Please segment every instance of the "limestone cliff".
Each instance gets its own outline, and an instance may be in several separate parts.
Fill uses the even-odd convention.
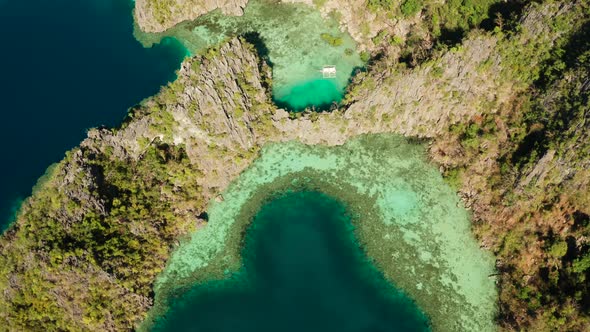
[[[136,21],[140,28],[146,32],[161,32],[183,21],[192,20],[202,15],[217,9],[220,9],[224,14],[231,15],[242,15],[248,0],[224,0],[220,1],[202,0],[168,0],[164,1],[158,0],[136,0],[134,13]]]

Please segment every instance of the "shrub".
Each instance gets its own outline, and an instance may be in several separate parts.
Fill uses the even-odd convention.
[[[327,1],[328,0],[314,0],[312,1],[314,5],[318,8],[320,8],[324,6]]]
[[[561,242],[554,243],[551,247],[549,251],[550,255],[556,258],[560,258],[566,255],[568,248],[567,243],[564,241],[559,241]]]
[[[587,255],[574,261],[573,266],[573,272],[578,273],[582,273],[590,269],[590,254]]]
[[[402,4],[401,9],[402,14],[407,17],[409,16],[413,16],[414,15],[420,11],[422,7],[422,1],[420,0],[407,0]]]
[[[383,9],[387,10],[391,10],[393,8],[393,4],[392,0],[368,0],[367,5],[370,10],[375,11],[375,12]]]
[[[444,72],[443,68],[439,67],[440,66],[436,66],[432,68],[432,75],[437,78],[441,78],[443,76]]]
[[[382,43],[387,35],[388,34],[387,31],[383,30],[381,30],[376,36],[372,38],[373,43],[376,45],[378,45]]]
[[[360,54],[361,61],[366,62],[368,62],[369,61],[371,57],[370,53],[366,51],[362,51]]]
[[[332,46],[337,47],[342,45],[344,43],[343,42],[342,38],[334,36],[328,33],[323,33],[320,35],[322,39]]]

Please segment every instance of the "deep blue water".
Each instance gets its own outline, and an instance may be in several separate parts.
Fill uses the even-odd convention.
[[[0,0],[0,115],[0,139],[2,146],[0,169],[0,229],[6,226],[16,201],[29,195],[32,187],[49,165],[62,159],[65,152],[78,144],[85,136],[86,129],[102,125],[115,126],[125,117],[126,109],[158,91],[160,86],[173,79],[185,52],[178,42],[170,39],[150,49],[143,48],[133,37],[132,3],[126,0]]]
[[[197,284],[187,293],[170,300],[171,305],[167,313],[156,320],[155,331],[236,332],[333,332],[387,332],[391,331],[420,332],[429,331],[427,318],[409,298],[386,281],[380,272],[368,261],[354,237],[353,226],[344,206],[329,196],[313,191],[307,192],[287,192],[265,204],[255,216],[246,234],[243,251],[244,267],[229,279]]]

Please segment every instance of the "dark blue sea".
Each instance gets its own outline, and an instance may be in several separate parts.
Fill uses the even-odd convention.
[[[0,115],[0,140],[2,144],[0,168],[0,229],[5,228],[20,200],[30,195],[32,187],[48,166],[62,159],[66,151],[76,146],[86,136],[86,129],[102,125],[113,126],[121,122],[128,108],[158,91],[160,86],[173,79],[186,52],[178,42],[169,39],[150,49],[143,48],[133,37],[132,3],[127,0],[0,0]]]

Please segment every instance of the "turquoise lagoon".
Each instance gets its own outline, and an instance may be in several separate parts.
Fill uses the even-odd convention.
[[[136,37],[146,45],[159,41],[163,37],[172,36],[181,41],[191,52],[196,54],[232,36],[257,33],[260,40],[255,40],[261,53],[272,66],[273,83],[272,94],[275,102],[281,107],[296,111],[301,111],[308,107],[313,108],[326,109],[343,98],[346,87],[354,72],[364,66],[357,51],[357,45],[349,35],[340,31],[338,22],[332,17],[323,18],[314,7],[303,4],[289,4],[266,0],[251,0],[246,7],[243,16],[225,16],[219,10],[203,16],[191,22],[185,22],[161,34],[147,34],[136,31]],[[336,79],[324,79],[320,70],[327,65],[334,65],[337,69]],[[332,45],[322,38],[322,34],[326,34],[338,40],[339,45]]]
[[[277,143],[266,146],[259,157],[223,194],[223,202],[210,202],[208,224],[183,241],[175,251],[155,285],[156,303],[143,329],[156,326],[164,331],[182,327],[192,317],[197,328],[200,311],[220,318],[225,307],[216,299],[230,297],[229,312],[244,315],[240,321],[269,303],[261,300],[275,297],[275,291],[288,298],[299,293],[307,298],[309,308],[326,303],[321,327],[339,323],[335,319],[349,310],[359,310],[360,320],[374,322],[377,331],[409,331],[425,329],[424,318],[434,331],[495,331],[496,297],[494,257],[481,249],[471,234],[469,216],[455,193],[443,180],[438,170],[427,162],[424,148],[406,139],[390,135],[371,135],[356,138],[339,147],[308,146],[295,142]],[[404,319],[380,320],[379,311],[370,320],[363,312],[377,306],[389,313],[384,316],[398,317],[391,311],[402,310]],[[301,319],[297,311],[286,309],[282,302],[271,302],[286,321]],[[271,285],[278,281],[281,289],[268,289],[260,286],[259,278],[271,278]],[[223,322],[206,322],[202,330],[207,331]],[[333,298],[353,302],[341,307],[333,304]],[[209,304],[207,311],[200,305],[202,299]],[[243,298],[245,311],[240,311],[239,300]],[[322,272],[322,266],[333,266],[333,270]],[[330,265],[333,260],[341,260],[342,265]],[[292,290],[283,279],[293,281]],[[263,319],[255,315],[251,319]],[[279,296],[278,300],[289,302]]]
[[[314,191],[288,191],[274,197],[263,205],[253,218],[252,224],[245,236],[242,254],[244,262],[242,269],[227,279],[200,284],[176,299],[166,315],[157,321],[154,331],[266,332],[333,331],[345,332],[412,331],[421,332],[429,330],[427,318],[409,298],[386,281],[381,273],[376,270],[367,259],[354,238],[351,217],[343,205],[325,194]]]

